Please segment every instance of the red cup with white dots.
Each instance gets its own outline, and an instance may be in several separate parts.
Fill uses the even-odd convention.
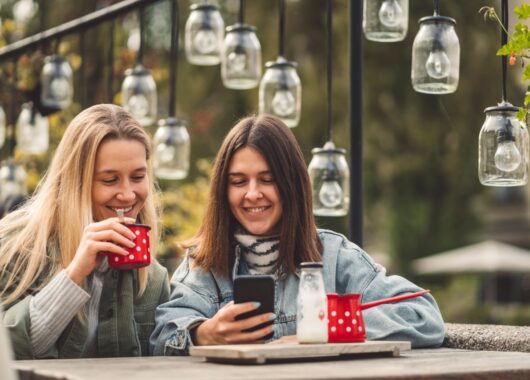
[[[150,226],[139,224],[125,224],[136,236],[134,240],[135,246],[128,249],[128,255],[124,256],[108,252],[105,253],[110,267],[119,270],[125,270],[139,268],[147,266],[151,263],[150,240],[149,234]]]
[[[360,305],[360,294],[351,294],[339,295],[335,293],[327,294],[328,308],[328,343],[335,343],[358,342],[364,342],[366,338],[365,328]]]

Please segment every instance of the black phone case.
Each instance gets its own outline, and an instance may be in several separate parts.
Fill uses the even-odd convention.
[[[256,302],[260,302],[260,307],[252,311],[240,314],[234,319],[239,320],[266,313],[274,313],[275,284],[272,276],[264,275],[243,275],[235,278],[234,283],[234,303]],[[246,331],[254,331],[262,328],[268,325],[272,325],[274,321],[269,321],[262,324],[258,325]],[[271,333],[264,338],[266,339],[271,339],[273,334]]]

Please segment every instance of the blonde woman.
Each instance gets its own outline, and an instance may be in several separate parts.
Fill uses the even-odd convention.
[[[5,311],[3,321],[9,331],[17,359],[134,356],[148,355],[148,338],[154,326],[154,311],[157,305],[167,300],[169,291],[167,271],[154,260],[148,267],[132,270],[111,270],[101,252],[110,252],[121,255],[127,255],[127,248],[133,246],[134,234],[115,217],[120,208],[124,213],[126,223],[138,222],[151,226],[151,252],[156,252],[157,238],[157,213],[153,197],[155,193],[150,164],[150,142],[147,134],[128,112],[115,105],[96,105],[80,113],[69,125],[58,147],[49,169],[32,197],[20,208],[0,220],[0,297]]]

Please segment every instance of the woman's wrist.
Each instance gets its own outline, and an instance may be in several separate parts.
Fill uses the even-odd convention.
[[[79,286],[81,285],[84,279],[84,276],[73,268],[72,265],[72,263],[65,268],[65,271],[68,277],[75,283]]]
[[[193,344],[198,346],[207,345],[208,345],[207,339],[204,337],[208,335],[204,333],[205,331],[205,327],[206,321],[204,321],[199,324],[193,327],[190,331],[190,336]]]

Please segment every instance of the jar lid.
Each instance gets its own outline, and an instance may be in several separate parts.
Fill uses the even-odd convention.
[[[228,33],[232,32],[241,31],[256,32],[256,27],[246,24],[236,23],[225,28],[226,32]]]
[[[307,268],[321,268],[323,267],[323,263],[321,262],[303,262],[299,264],[302,269]]]
[[[219,10],[219,8],[217,5],[206,3],[202,3],[198,4],[193,4],[190,6],[190,10]]]
[[[160,119],[158,122],[158,126],[161,127],[179,127],[184,126],[184,128],[187,124],[186,120],[179,119],[175,117],[169,117],[165,119]]]
[[[497,105],[497,106],[488,107],[483,111],[486,113],[503,111],[516,112],[520,109],[514,106],[510,103],[506,101],[502,101],[502,102]]]
[[[419,24],[420,24],[428,22],[449,23],[456,25],[456,20],[450,17],[444,16],[437,15],[433,16],[429,16],[421,18],[420,17]]]
[[[279,57],[278,57],[276,61],[268,61],[265,65],[266,68],[273,68],[290,67],[295,68],[299,65],[296,62],[292,61],[290,61],[281,56]]]
[[[65,62],[66,60],[61,56],[57,54],[53,54],[49,56],[46,56],[44,60],[45,62],[46,63],[51,62],[55,63],[56,62]]]
[[[125,71],[125,75],[130,76],[130,75],[137,76],[141,76],[150,75],[150,71],[142,65],[141,64],[137,64],[134,68],[130,68]]]
[[[333,142],[329,141],[325,143],[323,148],[313,148],[312,151],[313,154],[329,154],[331,153],[344,155],[346,154],[346,150],[341,148],[336,148]]]

